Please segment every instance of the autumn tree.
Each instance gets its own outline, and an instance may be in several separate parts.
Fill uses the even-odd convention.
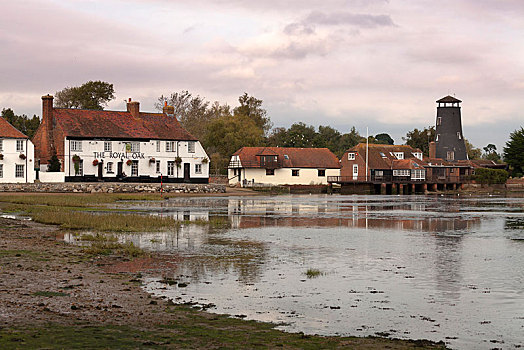
[[[524,129],[522,126],[520,130],[516,130],[510,134],[510,138],[507,142],[503,150],[504,157],[504,161],[509,165],[512,175],[519,177],[523,175],[524,171]]]
[[[90,81],[78,87],[67,87],[55,93],[55,107],[62,108],[75,108],[82,109],[103,110],[107,103],[115,98],[113,84],[101,81]]]
[[[414,148],[418,148],[422,151],[424,155],[429,156],[429,142],[435,140],[435,130],[433,126],[429,126],[424,128],[425,129],[420,130],[416,128],[413,130],[408,132],[405,137],[401,138],[406,142],[406,144]]]
[[[256,126],[262,129],[266,136],[272,126],[270,119],[267,115],[267,112],[262,106],[263,101],[252,96],[250,96],[246,93],[242,94],[238,100],[240,104],[239,106],[234,108],[233,113],[234,117],[244,116],[250,119],[254,122]]]
[[[39,117],[35,115],[31,118],[26,115],[16,115],[11,108],[4,108],[1,112],[1,116],[17,129],[26,135],[30,138],[33,137],[40,124],[40,121]]]

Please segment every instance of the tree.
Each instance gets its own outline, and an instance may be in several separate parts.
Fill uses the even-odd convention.
[[[78,87],[67,87],[60,91],[56,92],[55,97],[55,106],[61,108],[77,108],[82,109],[103,110],[109,101],[115,98],[113,85],[106,82],[98,81],[90,81]]]
[[[165,103],[174,107],[174,111],[175,115],[179,120],[183,127],[193,135],[199,139],[203,138],[205,133],[207,123],[216,115],[215,111],[209,108],[209,102],[197,95],[193,97],[192,94],[186,90],[179,93],[173,93],[168,97],[160,96],[155,106],[158,110],[162,110]],[[216,103],[220,107],[217,101]]]
[[[60,172],[61,168],[61,163],[56,154],[57,153],[54,153],[51,158],[52,159],[48,160],[49,164],[47,170],[49,172]]]
[[[422,131],[416,128],[405,135],[407,136],[402,138],[406,143],[408,145],[414,148],[418,148],[422,151],[424,155],[429,156],[429,142],[435,140],[435,130],[433,126],[425,127]]]
[[[500,154],[496,152],[497,148],[494,144],[488,144],[487,146],[483,147],[484,153],[482,156],[483,159],[485,159],[493,161],[499,163],[501,162],[501,158]]]
[[[375,143],[380,144],[394,145],[394,141],[389,134],[385,133],[380,133],[382,134],[378,134],[374,137],[375,139]]]
[[[267,112],[262,106],[263,101],[245,93],[240,96],[238,100],[241,105],[233,109],[233,114],[235,117],[244,116],[254,121],[255,125],[262,129],[265,135],[268,133],[272,126],[270,119],[267,115]]]
[[[1,113],[1,116],[5,119],[12,125],[30,138],[33,137],[40,124],[40,120],[38,116],[34,115],[31,119],[25,115],[16,115],[11,108],[4,109],[3,108]]]
[[[510,134],[510,138],[507,142],[503,150],[504,154],[504,161],[509,165],[512,176],[517,176],[519,177],[523,175],[524,167],[524,128],[519,129],[521,130],[516,130]]]
[[[264,142],[263,134],[263,130],[256,125],[254,121],[245,116],[230,116],[226,115],[213,120],[207,125],[207,129],[203,140],[203,144],[211,158],[211,162],[220,172],[224,171],[228,161],[232,154],[242,147],[247,146],[262,146]]]
[[[467,153],[469,159],[472,160],[480,159],[482,154],[482,151],[478,148],[477,148],[473,145],[466,139],[464,139]]]

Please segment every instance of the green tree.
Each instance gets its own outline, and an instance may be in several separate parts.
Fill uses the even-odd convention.
[[[103,110],[107,103],[115,98],[113,84],[100,81],[89,81],[78,87],[67,87],[55,93],[55,107],[62,108],[75,108],[82,109]]]
[[[232,154],[242,147],[247,146],[262,146],[264,143],[264,134],[262,129],[251,119],[245,116],[229,116],[225,115],[211,121],[207,126],[207,131],[203,140],[203,144],[211,158],[211,163],[215,168],[216,171],[225,172],[228,161]]]
[[[500,154],[496,152],[497,150],[496,146],[493,144],[488,144],[487,146],[483,147],[484,153],[482,156],[483,159],[485,159],[493,161],[499,163],[501,162],[501,158]]]
[[[241,105],[233,109],[233,114],[235,117],[244,116],[254,121],[255,125],[262,129],[265,135],[268,133],[272,126],[270,119],[267,115],[267,112],[262,106],[263,101],[245,93],[240,96],[238,100]]]
[[[424,155],[429,156],[429,142],[435,140],[435,130],[433,126],[430,126],[420,130],[416,128],[413,130],[408,132],[405,137],[401,138],[406,142],[406,144],[414,148],[418,148],[422,151]]]
[[[504,157],[504,161],[509,165],[512,176],[522,176],[524,171],[524,129],[522,126],[520,130],[516,130],[510,134],[510,138],[507,142],[503,150]]]
[[[49,161],[48,159],[49,165],[47,169],[48,172],[60,172],[61,168],[61,164],[60,161],[57,156],[56,153],[54,153],[51,158]]]
[[[467,153],[469,159],[472,160],[480,159],[482,154],[482,153],[481,149],[477,148],[466,139],[464,139]]]
[[[1,116],[5,119],[12,125],[30,138],[33,137],[40,124],[40,120],[38,116],[34,115],[31,119],[25,115],[16,115],[11,108],[3,108],[1,114]]]
[[[374,140],[375,138],[375,143],[380,144],[394,145],[394,141],[389,134],[386,133],[383,133],[375,135]]]

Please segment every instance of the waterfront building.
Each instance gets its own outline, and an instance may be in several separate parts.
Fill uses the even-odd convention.
[[[0,116],[0,183],[32,183],[35,179],[35,173],[34,166],[35,162],[34,151],[34,145],[28,137],[13,126],[9,122]]]
[[[209,179],[209,158],[198,140],[183,128],[175,116],[173,107],[165,106],[162,113],[151,113],[141,112],[139,102],[129,100],[126,111],[89,110],[53,107],[53,96],[47,95],[42,97],[42,122],[33,139],[41,172],[47,171],[54,155],[59,159],[61,170],[64,174],[65,181],[97,181],[174,182],[207,183]]]
[[[435,139],[436,153],[434,157],[451,161],[456,160],[466,160],[468,159],[462,127],[461,118],[461,111],[460,104],[462,101],[449,95],[436,101],[438,103],[436,120]]]
[[[338,159],[328,148],[299,148],[277,147],[243,147],[232,155],[228,168],[229,185],[240,185],[244,187],[249,187],[259,185],[328,185],[327,176],[340,176],[340,164]]]

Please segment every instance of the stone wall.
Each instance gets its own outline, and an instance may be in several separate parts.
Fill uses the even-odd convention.
[[[110,183],[102,182],[100,183],[41,183],[19,184],[0,184],[0,192],[27,192],[50,193],[159,193],[161,188],[160,183]],[[225,185],[215,184],[194,184],[170,183],[168,184],[163,184],[162,189],[164,193],[225,193],[226,189]]]

